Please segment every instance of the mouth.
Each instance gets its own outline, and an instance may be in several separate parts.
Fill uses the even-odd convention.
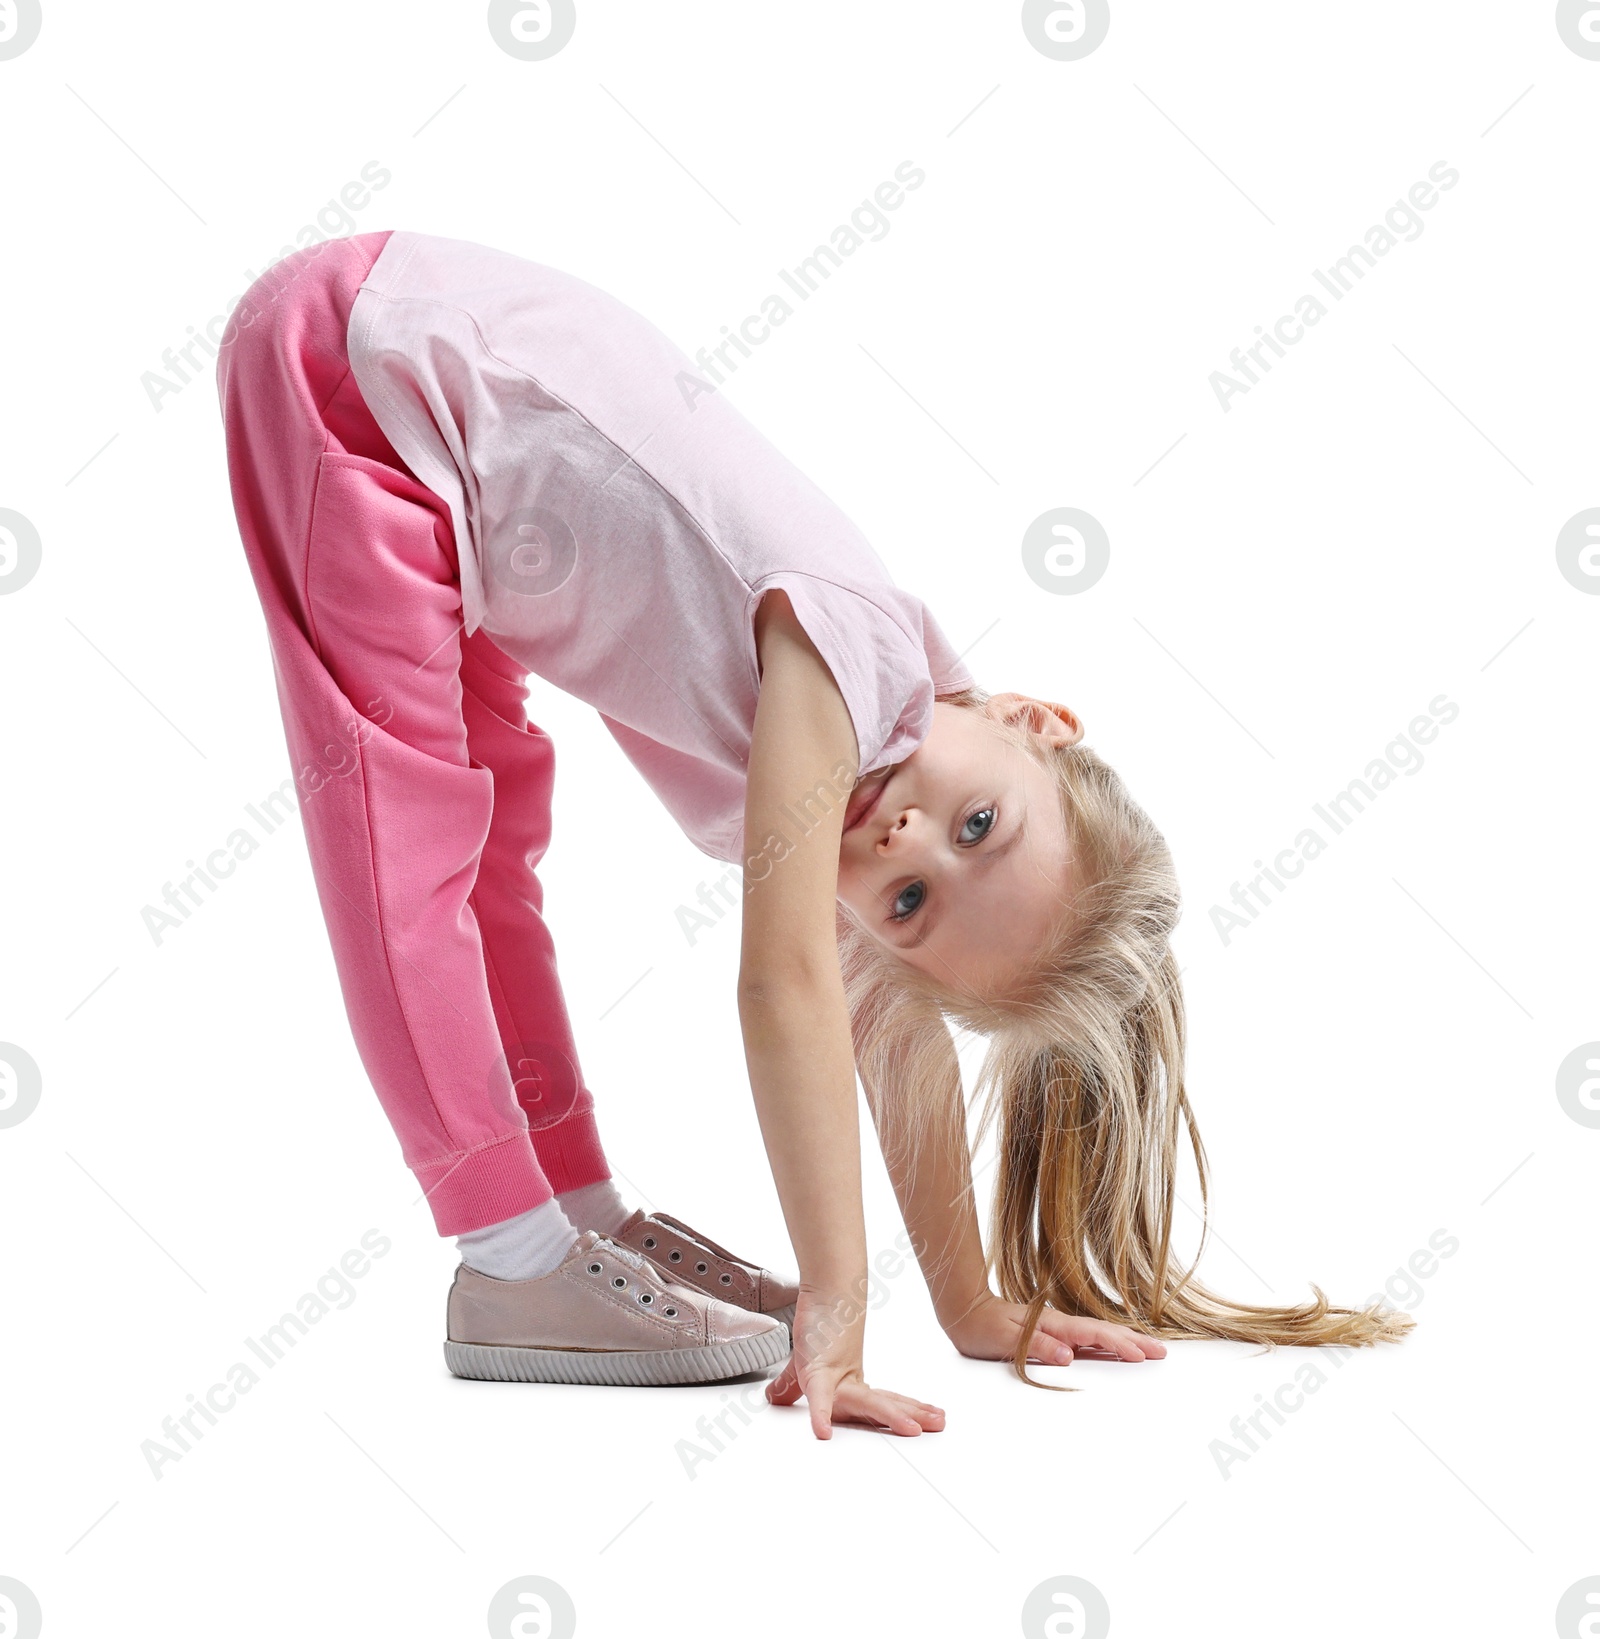
[[[843,832],[849,833],[863,824],[876,809],[893,772],[891,768],[869,776],[857,784],[847,805]]]

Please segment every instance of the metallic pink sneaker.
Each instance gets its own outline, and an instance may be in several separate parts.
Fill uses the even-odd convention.
[[[639,1253],[593,1231],[585,1231],[555,1271],[535,1279],[503,1282],[460,1265],[448,1298],[445,1360],[454,1376],[486,1380],[642,1385],[712,1382],[776,1367],[789,1355],[789,1332],[777,1319],[750,1313],[675,1281]]]
[[[769,1316],[792,1327],[799,1285],[736,1256],[687,1224],[663,1213],[646,1214],[639,1209],[612,1238],[642,1252],[674,1280],[750,1312]]]

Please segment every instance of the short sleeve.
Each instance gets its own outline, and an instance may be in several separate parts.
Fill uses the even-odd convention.
[[[798,620],[830,670],[844,700],[857,736],[860,774],[866,774],[906,759],[922,743],[931,725],[934,699],[970,685],[971,679],[921,601],[886,582],[869,595],[834,581],[795,570],[780,570],[752,585],[751,614],[763,593],[779,588],[787,594]],[[753,631],[749,641],[754,665]]]

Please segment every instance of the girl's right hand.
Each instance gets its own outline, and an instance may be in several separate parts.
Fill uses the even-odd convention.
[[[1156,1338],[1122,1325],[1067,1314],[1049,1306],[1041,1312],[1029,1342],[1028,1362],[1070,1365],[1078,1352],[1087,1351],[1131,1362],[1163,1359],[1168,1351]],[[960,1353],[973,1359],[1012,1361],[1027,1315],[1027,1306],[1006,1302],[990,1292],[944,1330]]]
[[[862,1363],[864,1320],[859,1304],[842,1299],[832,1301],[802,1289],[792,1330],[792,1353],[780,1374],[767,1385],[766,1398],[773,1405],[793,1405],[803,1396],[808,1403],[813,1431],[817,1439],[830,1440],[834,1424],[864,1424],[907,1437],[944,1429],[944,1409],[894,1392],[871,1387],[864,1378]],[[839,1324],[838,1316],[847,1315],[852,1307],[859,1313],[854,1323]]]

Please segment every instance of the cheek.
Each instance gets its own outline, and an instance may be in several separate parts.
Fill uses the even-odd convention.
[[[868,886],[850,871],[842,861],[836,892],[836,898],[853,912],[858,922],[875,941],[881,944],[886,943],[880,924],[882,908]]]
[[[836,890],[836,897],[851,908],[859,913],[862,907],[863,889],[858,877],[851,865],[842,856],[839,866]]]

